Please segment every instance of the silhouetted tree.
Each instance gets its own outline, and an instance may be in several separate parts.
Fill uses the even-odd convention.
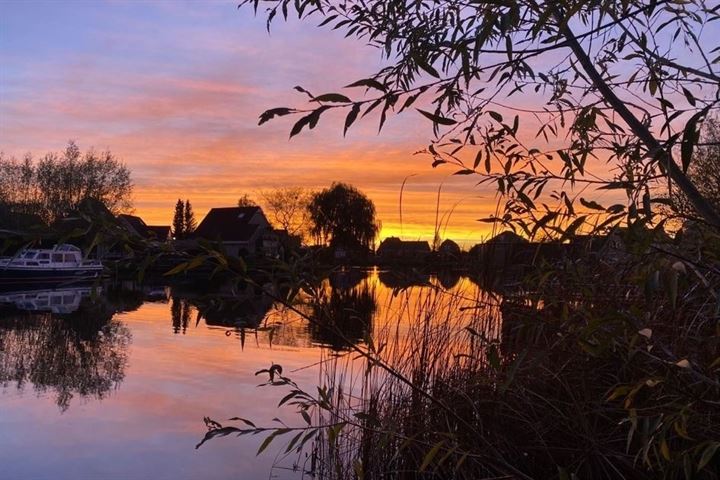
[[[304,237],[309,233],[311,221],[309,215],[308,206],[312,197],[312,193],[306,189],[299,187],[285,187],[260,192],[264,209],[276,227],[286,230],[289,234]]]
[[[244,194],[239,198],[237,203],[238,207],[250,207],[257,206],[256,202],[250,198],[248,194]]]
[[[380,69],[348,85],[360,93],[310,93],[306,88],[296,87],[311,103],[307,106],[273,108],[260,115],[260,124],[278,116],[297,115],[289,136],[314,128],[332,110],[345,112],[344,131],[374,109],[383,127],[388,115],[412,112],[432,122],[434,137],[424,152],[434,165],[450,164],[457,175],[479,175],[482,183],[495,184],[505,203],[503,212],[486,220],[511,226],[527,236],[555,235],[565,239],[583,227],[596,230],[651,219],[647,204],[670,188],[680,190],[700,217],[720,231],[720,214],[687,174],[701,119],[720,104],[720,74],[712,63],[717,61],[718,37],[704,27],[718,19],[717,3],[704,0],[664,1],[503,1],[381,2],[352,0],[340,2],[271,1],[247,0],[243,4],[266,6],[268,29],[274,19],[293,17],[289,12],[377,47],[386,60]],[[624,203],[604,206],[590,197],[609,189],[625,195]],[[595,167],[595,158],[611,167]]]
[[[36,163],[28,153],[20,163],[14,158],[0,154],[0,204],[13,213],[37,215],[48,224],[76,209],[85,200],[90,199],[102,202],[114,215],[132,207],[131,195],[133,186],[129,169],[109,151],[97,152],[93,148],[83,154],[74,142],[70,141],[64,152],[47,154]]]
[[[175,211],[172,225],[173,235],[175,239],[182,239],[185,235],[185,225],[184,204],[181,199],[178,199],[175,207]]]
[[[688,169],[688,176],[697,186],[701,194],[714,206],[716,210],[720,211],[720,120],[716,117],[710,117],[704,122],[701,136],[702,140],[695,150],[693,156],[692,161]],[[699,216],[689,199],[680,192],[677,192],[674,199],[673,206],[680,215],[687,218],[694,218]]]
[[[369,198],[354,187],[343,183],[335,182],[329,188],[315,194],[309,204],[308,209],[313,224],[311,231],[319,243],[328,243],[332,246],[357,247],[370,248],[379,231],[379,224],[376,218],[376,212],[374,204]]]
[[[197,227],[197,222],[195,218],[193,209],[189,200],[190,199],[186,199],[184,207],[184,232],[186,236],[193,233]]]

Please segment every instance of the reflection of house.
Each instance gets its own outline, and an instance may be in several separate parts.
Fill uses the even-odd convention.
[[[221,242],[227,254],[235,256],[254,255],[260,253],[271,253],[265,250],[279,245],[279,240],[273,238],[271,227],[261,208],[256,206],[250,207],[238,207],[212,208],[196,229],[194,236],[208,240]]]
[[[426,261],[431,252],[430,246],[427,241],[404,241],[396,237],[388,237],[382,241],[377,250],[378,259],[382,262],[413,263],[421,263]]]
[[[120,214],[117,218],[118,223],[122,226],[132,235],[138,236],[145,239],[151,240],[155,240],[160,242],[164,242],[170,240],[170,226],[148,226],[140,217],[127,214]]]
[[[425,286],[430,285],[430,275],[427,273],[414,270],[394,270],[386,271],[384,270],[379,272],[378,277],[380,281],[385,287],[393,289],[402,289],[414,286]]]

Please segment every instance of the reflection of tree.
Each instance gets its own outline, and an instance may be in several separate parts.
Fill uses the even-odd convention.
[[[3,315],[0,319],[0,384],[5,386],[14,381],[20,390],[30,382],[37,392],[55,392],[56,402],[62,411],[68,410],[73,395],[102,399],[123,380],[131,335],[127,327],[120,322],[112,319],[112,313],[101,307],[88,309],[84,308],[71,315],[60,318],[48,313],[25,313],[19,312]]]
[[[238,297],[212,296],[193,300],[193,304],[198,310],[199,314],[208,326],[217,326],[243,328],[257,328],[274,305],[272,299],[266,295],[258,294]]]
[[[173,295],[171,302],[171,315],[173,327],[173,333],[177,334],[181,332],[183,335],[186,334],[191,314],[191,306],[188,301]]]
[[[452,270],[441,270],[436,274],[437,279],[442,287],[447,290],[450,290],[456,286],[459,282],[461,277],[459,272]]]
[[[367,278],[368,272],[364,270],[354,268],[354,269],[341,270],[330,273],[328,277],[330,284],[333,289],[352,289],[358,286],[363,279]]]
[[[321,290],[311,301],[313,321],[310,325],[310,334],[315,342],[331,346],[334,349],[343,349],[348,347],[347,341],[355,342],[363,340],[371,333],[373,317],[377,309],[375,289],[366,283],[352,289],[338,289],[330,287]]]

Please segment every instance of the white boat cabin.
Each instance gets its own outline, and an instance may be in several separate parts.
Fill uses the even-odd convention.
[[[58,268],[67,267],[76,268],[82,266],[86,266],[99,265],[99,262],[83,260],[82,252],[79,248],[72,245],[62,244],[50,249],[29,249],[21,251],[17,256],[9,259],[4,262],[6,266],[17,267],[41,267]]]

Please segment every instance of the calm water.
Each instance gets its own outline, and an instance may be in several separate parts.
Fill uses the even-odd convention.
[[[202,293],[185,289],[125,285],[98,289],[80,288],[0,293],[0,478],[17,479],[139,478],[166,479],[289,478],[301,477],[290,470],[294,458],[279,461],[280,468],[272,469],[276,456],[270,449],[258,457],[255,453],[262,437],[230,437],[213,440],[196,451],[195,446],[205,433],[204,416],[221,421],[239,415],[263,425],[272,425],[275,416],[297,426],[300,422],[294,411],[275,407],[285,393],[277,388],[256,386],[263,380],[253,373],[277,362],[298,384],[310,388],[322,381],[316,362],[341,350],[344,340],[267,298],[250,291]],[[411,287],[414,281],[430,281],[472,298],[478,287],[454,275],[411,280],[376,271],[339,274],[317,287],[325,293],[320,300],[296,306],[301,310],[332,322],[342,330],[344,337],[360,341],[392,322],[411,322],[414,315],[410,303],[398,301],[398,290],[416,297],[429,287]]]

